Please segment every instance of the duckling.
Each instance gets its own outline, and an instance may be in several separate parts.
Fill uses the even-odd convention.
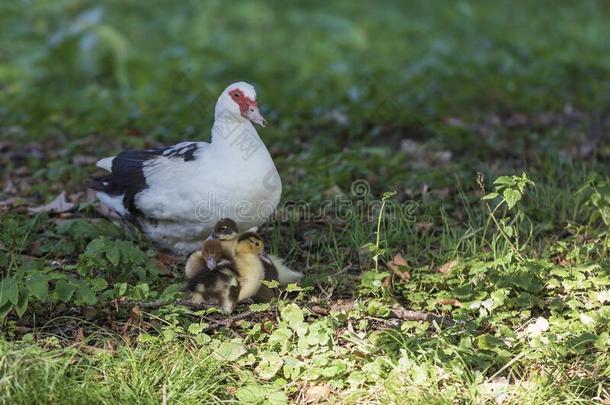
[[[240,286],[238,298],[238,303],[256,295],[260,288],[265,277],[265,268],[260,256],[264,250],[264,243],[262,239],[258,234],[251,232],[246,232],[240,235],[235,246],[233,257],[236,271],[239,276],[239,282]]]
[[[238,302],[241,288],[239,280],[239,276],[235,269],[233,262],[230,260],[222,258],[222,250],[221,243],[217,240],[208,239],[204,243],[201,251],[193,253],[187,262],[185,269],[187,280],[186,289],[192,293],[192,302],[197,303],[208,303],[214,305],[218,305],[223,313],[227,315],[233,312]]]
[[[185,265],[185,275],[187,279],[191,279],[196,274],[206,269],[213,270],[215,269],[217,261],[223,257],[221,256],[217,257],[217,254],[221,248],[220,241],[209,239],[203,243],[202,249],[195,252],[190,255]]]
[[[265,254],[263,258],[263,263],[265,267],[265,280],[275,280],[282,286],[299,281],[303,277],[303,273],[294,271],[284,264],[282,259],[272,255]],[[239,230],[237,224],[229,218],[224,218],[217,222],[210,237],[219,239],[222,245],[223,254],[226,257],[232,257],[239,238]]]
[[[216,239],[220,241],[222,248],[222,254],[226,257],[233,257],[239,235],[239,231],[236,222],[229,218],[223,218],[216,223],[211,234],[210,233],[209,239]]]

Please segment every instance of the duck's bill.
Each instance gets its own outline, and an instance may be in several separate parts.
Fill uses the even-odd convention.
[[[216,259],[212,257],[208,257],[206,260],[206,264],[208,268],[208,269],[213,270],[216,268],[217,264]]]
[[[271,265],[272,263],[272,261],[270,257],[266,252],[263,252],[259,254],[260,259],[264,262]]]
[[[266,121],[260,113],[258,109],[259,108],[253,107],[251,106],[243,115],[249,120],[261,126],[261,127],[265,127],[266,125]]]

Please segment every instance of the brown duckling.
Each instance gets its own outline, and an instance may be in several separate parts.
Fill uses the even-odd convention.
[[[220,241],[208,239],[204,243],[201,250],[192,253],[187,260],[185,267],[185,275],[187,279],[191,278],[197,273],[205,269],[214,270],[217,261],[223,257],[218,255],[221,251]]]
[[[191,292],[192,296],[191,300],[195,303],[207,303],[213,305],[218,305],[223,313],[227,315],[233,312],[239,300],[240,292],[240,287],[239,276],[232,261],[222,257],[222,250],[221,243],[217,240],[208,239],[204,243],[201,251],[193,253],[187,262],[185,270],[187,281],[186,289]]]

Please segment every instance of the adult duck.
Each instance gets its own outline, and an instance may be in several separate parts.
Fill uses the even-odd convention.
[[[210,143],[204,142],[183,142],[169,147],[139,150],[129,150],[98,161],[97,166],[106,170],[111,174],[91,179],[90,187],[96,190],[99,200],[123,217],[139,225],[147,236],[163,247],[168,248],[179,254],[189,253],[199,248],[202,242],[211,232],[215,223],[222,218],[234,218],[241,231],[260,225],[273,213],[280,199],[282,189],[281,180],[269,153],[252,123],[265,127],[266,122],[258,110],[255,87],[242,81],[228,86],[219,97],[215,107],[215,116]]]

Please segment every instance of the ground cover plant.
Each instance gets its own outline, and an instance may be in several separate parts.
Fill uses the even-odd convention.
[[[0,3],[0,327],[0,403],[203,403],[226,402],[261,403],[610,403],[610,233],[610,23],[610,8],[602,1],[487,2],[483,1],[345,2],[154,2],[37,1]],[[164,304],[182,299],[182,262],[171,261],[135,230],[110,217],[85,187],[98,159],[125,149],[208,139],[215,99],[227,83],[245,79],[257,87],[260,106],[270,125],[259,132],[273,156],[285,186],[280,209],[262,231],[273,252],[307,275],[301,284],[289,287],[277,303],[240,306],[231,323],[214,311]]]

